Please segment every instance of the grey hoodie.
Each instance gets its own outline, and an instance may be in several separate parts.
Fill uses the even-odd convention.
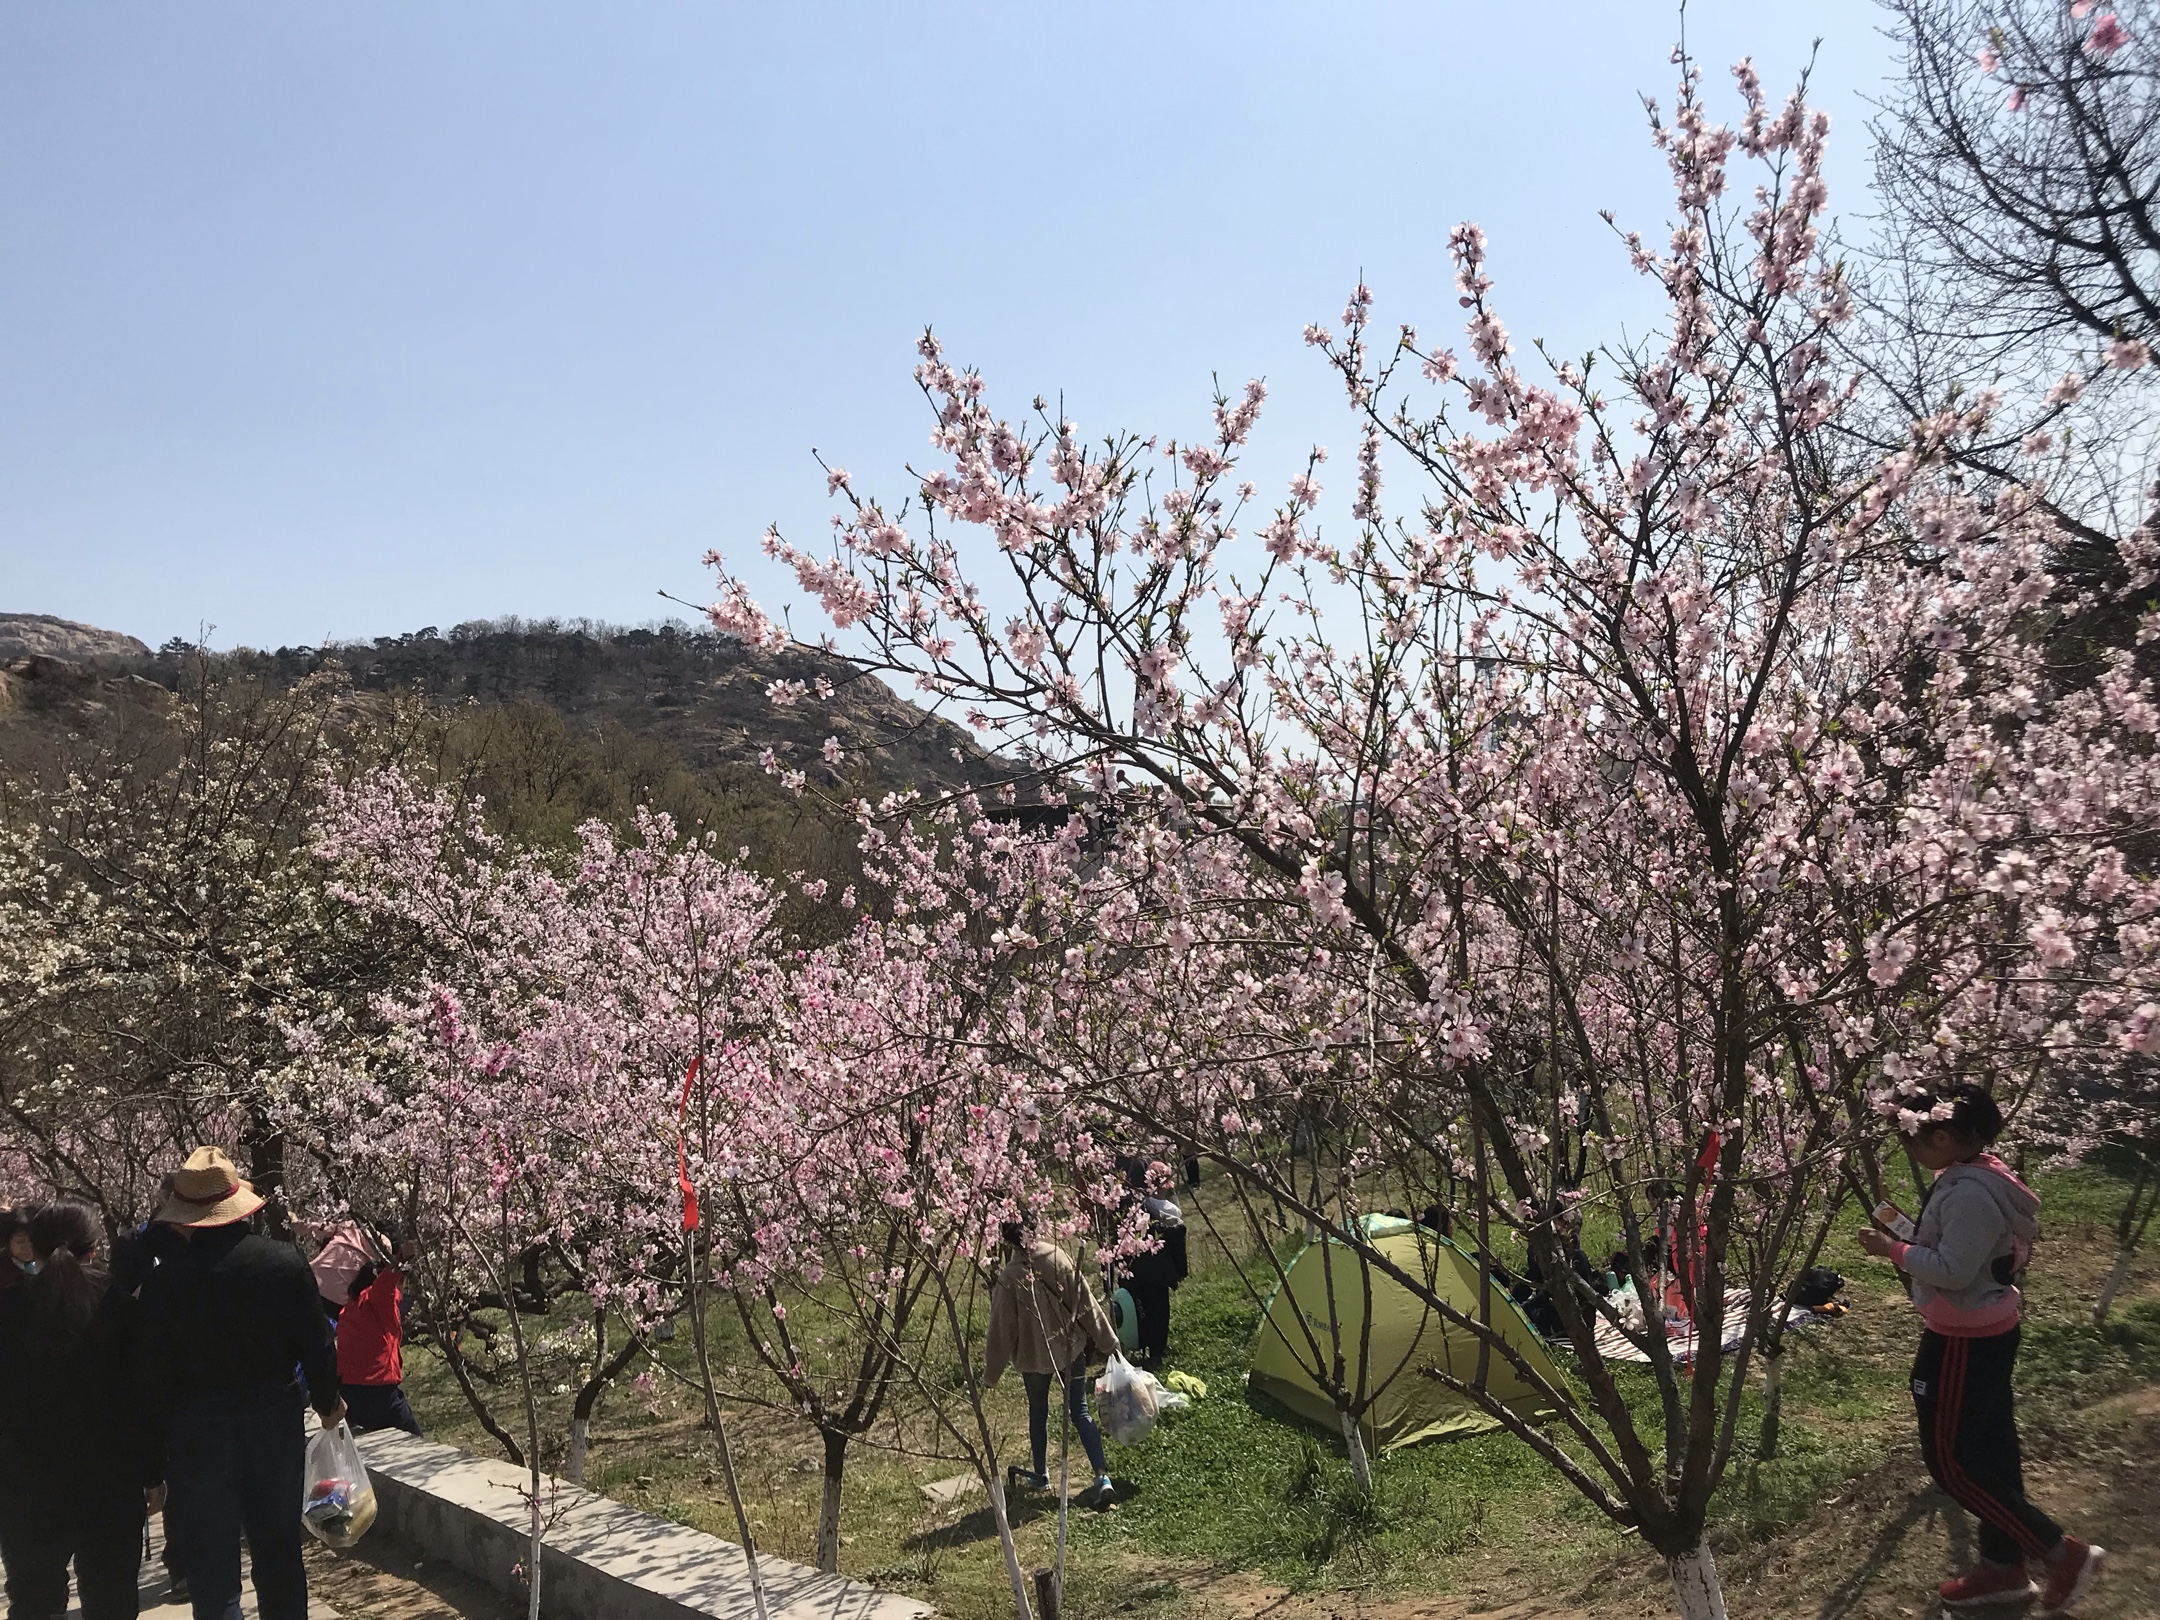
[[[1982,1337],[2005,1332],[2019,1323],[2020,1293],[2014,1284],[1997,1279],[1995,1261],[2008,1258],[2011,1274],[2023,1273],[2038,1235],[2039,1198],[1999,1158],[1985,1153],[1974,1160],[1950,1166],[1936,1177],[1919,1219],[1914,1241],[1893,1246],[1891,1258],[1913,1281],[1913,1302],[1929,1328],[1950,1337]]]

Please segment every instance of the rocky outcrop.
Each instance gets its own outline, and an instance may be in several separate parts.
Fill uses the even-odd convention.
[[[150,659],[152,649],[132,636],[44,614],[22,613],[0,613],[0,662],[42,657],[75,663],[115,660],[133,662]]]

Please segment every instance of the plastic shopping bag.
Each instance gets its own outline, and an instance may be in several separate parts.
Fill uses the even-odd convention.
[[[353,1547],[374,1523],[378,1512],[376,1494],[363,1465],[350,1426],[342,1421],[335,1429],[320,1429],[311,1439],[306,1449],[301,1510],[305,1528],[328,1545],[341,1551]]]
[[[1098,1423],[1110,1437],[1122,1445],[1134,1445],[1148,1434],[1160,1410],[1162,1387],[1152,1375],[1133,1366],[1121,1353],[1111,1352],[1105,1371],[1095,1382]]]

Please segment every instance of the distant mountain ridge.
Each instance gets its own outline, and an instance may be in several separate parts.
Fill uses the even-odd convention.
[[[930,714],[836,658],[793,652],[769,653],[719,633],[678,623],[626,627],[597,622],[503,618],[354,643],[236,650],[215,655],[236,669],[280,683],[294,682],[334,664],[343,668],[358,692],[410,692],[443,703],[544,704],[580,730],[620,730],[661,740],[692,770],[758,765],[768,748],[778,763],[826,782],[882,791],[911,788],[933,795],[993,783],[1015,774],[1013,767],[984,752],[962,728]],[[0,660],[54,660],[68,664],[125,665],[121,673],[175,689],[191,649],[178,639],[155,652],[134,638],[42,615],[0,613]],[[803,682],[813,693],[795,704],[774,704],[769,694],[775,681]],[[828,738],[836,741],[842,757],[837,767],[825,757]],[[814,695],[820,681],[830,683],[830,697]]]

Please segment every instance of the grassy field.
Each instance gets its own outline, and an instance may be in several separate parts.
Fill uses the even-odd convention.
[[[1241,1387],[1258,1313],[1222,1256],[1195,1244],[1195,1273],[1175,1298],[1171,1364],[1207,1381],[1210,1396],[1110,1457],[1122,1500],[1112,1512],[1074,1514],[1066,1612],[1189,1620],[1261,1615],[1651,1614],[1669,1611],[1656,1563],[1511,1438],[1499,1433],[1406,1449],[1382,1460],[1370,1495],[1356,1488],[1338,1441],[1306,1428]],[[1863,1257],[1843,1233],[1824,1258],[1848,1277],[1852,1315],[1794,1337],[1779,1459],[1735,1462],[1715,1503],[1713,1532],[1737,1613],[1888,1618],[1933,1612],[1932,1585],[1971,1539],[1962,1515],[1928,1488],[1914,1441],[1906,1376],[1918,1329],[1889,1265]],[[2031,1280],[2019,1385],[2032,1494],[2118,1551],[2119,1563],[2087,1615],[2160,1615],[2151,1457],[2160,1451],[2160,1265],[2141,1261],[2105,1329],[2092,1326],[2089,1307],[2112,1256],[2111,1224],[2123,1184],[2092,1171],[2043,1178],[2046,1234]],[[980,1493],[942,1511],[926,1504],[919,1486],[961,1470],[936,1456],[858,1447],[848,1464],[841,1565],[847,1573],[928,1598],[956,1620],[985,1620],[1011,1611],[993,1525]],[[597,1426],[587,1483],[627,1502],[733,1540],[733,1524],[693,1393],[666,1378],[610,1392]],[[766,1547],[811,1562],[820,1485],[817,1436],[787,1415],[732,1403],[753,1522]],[[431,1434],[480,1451],[491,1449],[438,1359],[418,1345],[409,1358],[408,1391]],[[1017,1513],[1023,1562],[1048,1564],[1054,1546],[1055,1510],[1038,1498]],[[1024,1455],[1024,1401],[1011,1376],[995,1401],[1002,1448]],[[716,1311],[713,1321],[720,1359],[739,1365],[740,1327]],[[887,1439],[916,1453],[929,1449],[927,1428],[902,1421]],[[1753,1459],[1757,1413],[1744,1411],[1736,1459]],[[1655,1410],[1647,1369],[1633,1392],[1641,1410]]]

